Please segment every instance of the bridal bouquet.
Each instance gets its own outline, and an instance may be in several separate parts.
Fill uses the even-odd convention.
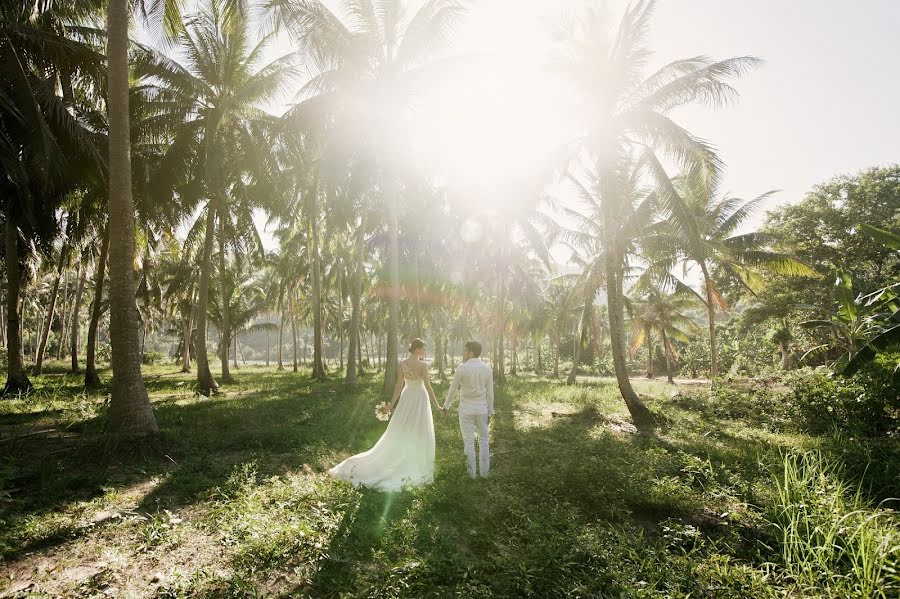
[[[388,402],[382,402],[376,406],[375,414],[377,419],[383,421],[388,421],[390,418],[390,406]]]

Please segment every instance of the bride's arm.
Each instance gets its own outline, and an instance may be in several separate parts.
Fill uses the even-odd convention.
[[[398,363],[397,381],[393,393],[391,403],[389,409],[392,413],[397,402],[402,391],[405,379],[402,368],[400,368]]]
[[[430,373],[426,364],[425,369],[424,380],[429,397],[435,408],[439,411],[443,412],[444,410],[442,406],[438,402],[430,380]]]

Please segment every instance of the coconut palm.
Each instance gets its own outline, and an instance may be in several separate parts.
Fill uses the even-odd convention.
[[[686,218],[672,217],[668,220],[672,230],[669,234],[668,247],[669,258],[654,266],[654,271],[669,270],[680,260],[686,269],[692,265],[699,268],[703,279],[702,299],[707,311],[710,342],[710,376],[714,378],[718,373],[716,333],[716,310],[727,310],[729,305],[716,280],[727,281],[753,292],[754,284],[759,281],[760,269],[788,276],[816,274],[811,268],[790,256],[769,250],[767,237],[755,232],[741,233],[737,232],[773,192],[767,192],[751,200],[719,196],[717,182],[694,170],[676,181],[677,193]]]
[[[666,293],[656,285],[639,289],[639,295],[632,299],[631,317],[632,337],[630,346],[633,351],[643,346],[647,347],[648,354],[647,377],[654,378],[653,359],[655,347],[653,340],[653,332],[658,333],[661,346],[665,356],[667,382],[674,383],[674,368],[677,355],[673,341],[689,344],[691,335],[698,329],[698,325],[684,312],[697,304],[697,299],[692,292],[677,291],[672,293]]]
[[[227,247],[232,241],[228,231],[248,231],[243,225],[254,202],[268,194],[248,188],[248,175],[252,185],[273,192],[265,183],[274,179],[273,134],[277,120],[261,109],[260,105],[278,98],[299,73],[296,58],[292,53],[263,65],[261,60],[275,37],[270,33],[254,44],[247,19],[249,9],[246,2],[208,0],[177,36],[176,42],[184,57],[182,62],[148,48],[143,48],[136,61],[136,69],[144,79],[146,89],[166,101],[167,109],[159,114],[159,120],[181,123],[171,141],[164,164],[191,162],[197,167],[192,176],[200,185],[188,185],[186,190],[207,201],[203,213],[205,232],[197,297],[197,337],[197,382],[200,393],[209,393],[218,387],[211,374],[204,340],[207,333],[207,315],[203,309],[208,303],[213,248],[218,225],[220,270],[226,260]],[[229,287],[222,287],[224,335],[228,336]],[[222,362],[224,379],[229,375],[226,355]],[[239,215],[240,227],[228,219],[232,213]]]
[[[15,393],[32,388],[25,370],[21,342],[20,297],[24,263],[34,242],[46,253],[58,229],[55,220],[56,209],[71,191],[101,178],[102,157],[99,136],[84,124],[82,106],[75,101],[74,89],[84,83],[101,88],[105,73],[102,54],[94,44],[76,31],[70,24],[84,16],[86,10],[81,2],[68,3],[28,1],[7,3],[0,5],[0,161],[4,174],[0,183],[5,231],[5,261],[7,273],[7,343],[8,355],[7,378],[3,393]]]
[[[408,151],[405,146],[404,125],[415,90],[434,67],[433,59],[443,51],[454,26],[464,14],[463,4],[456,0],[427,0],[417,11],[410,13],[404,0],[350,0],[344,3],[345,15],[337,16],[322,0],[275,0],[271,3],[278,23],[284,26],[317,71],[301,91],[302,100],[289,115],[304,127],[320,125],[328,130],[326,156],[339,156],[336,162],[345,165],[347,156],[357,156],[379,175],[381,194],[387,209],[388,241],[387,246],[389,297],[387,351],[384,390],[387,394],[394,388],[397,372],[400,301],[399,258],[399,228],[401,181]]]
[[[695,103],[722,105],[736,97],[736,90],[727,82],[760,63],[756,58],[743,57],[717,61],[701,56],[674,61],[647,76],[645,70],[650,53],[647,44],[647,36],[655,2],[641,0],[627,8],[616,30],[608,35],[606,22],[600,10],[586,10],[571,28],[555,66],[571,86],[574,114],[584,115],[575,139],[578,155],[584,158],[592,179],[588,196],[594,196],[612,241],[618,241],[607,254],[604,270],[607,280],[610,326],[616,375],[620,390],[636,423],[649,424],[649,414],[630,384],[624,361],[624,319],[621,311],[623,268],[627,245],[620,236],[626,227],[610,227],[617,210],[636,206],[628,194],[634,190],[630,156],[639,156],[640,171],[655,183],[659,206],[688,227],[689,219],[663,165],[666,158],[684,167],[699,167],[709,179],[714,178],[721,164],[711,146],[676,123],[668,114],[677,107]]]

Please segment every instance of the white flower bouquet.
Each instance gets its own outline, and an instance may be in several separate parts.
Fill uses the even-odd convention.
[[[375,415],[378,420],[383,421],[389,421],[391,413],[390,406],[388,402],[382,402],[376,406]]]

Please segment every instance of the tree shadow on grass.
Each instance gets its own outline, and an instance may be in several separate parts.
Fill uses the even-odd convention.
[[[593,527],[628,527],[631,535],[657,534],[661,523],[671,518],[700,521],[703,510],[702,489],[683,480],[677,486],[671,482],[683,478],[681,458],[659,438],[633,434],[618,434],[604,430],[605,418],[589,408],[526,429],[515,419],[509,398],[500,390],[497,403],[502,406],[492,424],[492,473],[489,479],[470,480],[466,475],[460,435],[454,418],[436,427],[439,459],[435,483],[407,495],[405,512],[392,521],[380,520],[378,511],[386,496],[372,491],[363,496],[369,506],[360,508],[343,534],[335,535],[324,562],[310,586],[295,588],[292,592],[327,597],[402,588],[408,596],[467,594],[558,596],[571,579],[580,577],[597,592],[616,592],[617,587],[598,574],[590,556],[573,557],[580,536]],[[377,560],[372,564],[373,548],[378,550]]]
[[[335,381],[314,386],[298,376],[265,374],[256,391],[209,398],[179,397],[153,402],[162,437],[152,448],[135,451],[125,443],[118,444],[103,433],[104,415],[79,421],[78,434],[71,439],[67,451],[48,456],[44,450],[45,439],[21,443],[0,462],[0,490],[10,494],[0,513],[11,531],[82,502],[90,502],[104,495],[108,488],[130,487],[158,478],[160,482],[138,502],[137,511],[153,512],[186,506],[209,496],[211,491],[225,483],[233,471],[252,461],[262,476],[300,469],[307,464],[317,468],[320,460],[334,453],[333,447],[346,446],[381,434],[371,428],[374,410],[354,392]],[[4,561],[30,552],[47,549],[83,535],[90,529],[74,524],[48,529],[16,547],[16,537],[0,538]],[[171,380],[158,390],[174,390]]]

